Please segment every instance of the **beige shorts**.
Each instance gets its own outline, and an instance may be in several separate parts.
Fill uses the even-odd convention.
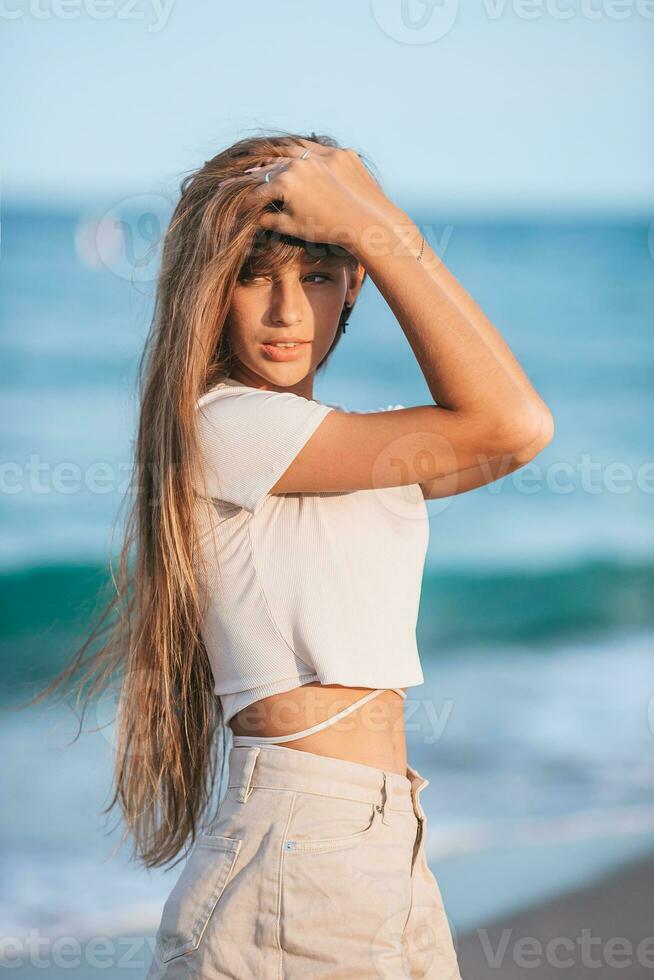
[[[410,766],[404,776],[365,765],[280,746],[230,747],[228,788],[207,833],[198,836],[163,910],[148,980],[200,980],[313,980],[318,977],[333,980],[424,978],[431,980],[461,980],[451,932],[436,879],[428,867],[425,854],[426,817],[418,796],[429,781]]]

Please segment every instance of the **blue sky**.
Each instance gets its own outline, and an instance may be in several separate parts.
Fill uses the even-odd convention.
[[[403,0],[287,0],[229,3],[194,0],[1,0],[4,85],[2,179],[3,199],[69,200],[124,194],[174,192],[182,175],[225,145],[262,126],[327,132],[373,158],[388,194],[403,204],[426,200],[445,208],[650,208],[652,201],[654,0]]]

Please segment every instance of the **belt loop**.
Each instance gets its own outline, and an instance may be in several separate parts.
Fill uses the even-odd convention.
[[[389,825],[391,821],[390,813],[392,792],[391,793],[392,783],[387,772],[384,770],[384,780],[383,784],[384,792],[384,799],[382,813],[382,822],[387,825]]]
[[[257,746],[253,746],[248,748],[243,768],[242,780],[238,790],[237,798],[240,803],[245,803],[248,799],[252,790],[252,779],[257,759],[261,748]]]
[[[430,782],[427,778],[420,775],[415,787],[414,796],[414,808],[419,819],[424,821],[426,818],[426,814],[420,799],[420,794],[422,791]]]

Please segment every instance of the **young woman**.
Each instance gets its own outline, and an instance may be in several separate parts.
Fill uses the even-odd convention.
[[[552,416],[496,329],[430,248],[416,224],[388,198],[359,155],[327,137],[275,133],[239,141],[187,178],[165,239],[154,319],[144,359],[136,464],[136,495],[112,609],[126,603],[105,647],[91,659],[95,692],[122,668],[115,801],[119,801],[140,856],[147,867],[167,863],[190,844],[188,860],[163,909],[149,978],[344,978],[461,977],[438,885],[425,857],[426,816],[418,796],[428,781],[408,763],[402,712],[407,689],[423,683],[415,630],[428,532],[427,499],[460,493],[493,481],[533,459],[552,437]],[[397,318],[423,373],[434,402],[391,411],[355,412],[313,398],[315,376],[342,337],[366,275],[370,276]],[[217,738],[231,727],[226,790],[215,809]],[[128,570],[130,546],[135,545],[135,566]]]

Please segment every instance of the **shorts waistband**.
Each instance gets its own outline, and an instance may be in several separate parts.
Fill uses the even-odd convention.
[[[371,803],[381,803],[384,811],[414,812],[419,817],[425,817],[418,795],[430,781],[408,764],[406,775],[350,761],[277,745],[257,746],[232,746],[229,755],[229,771],[228,788],[238,788],[238,800],[244,804],[255,787],[290,790]]]

